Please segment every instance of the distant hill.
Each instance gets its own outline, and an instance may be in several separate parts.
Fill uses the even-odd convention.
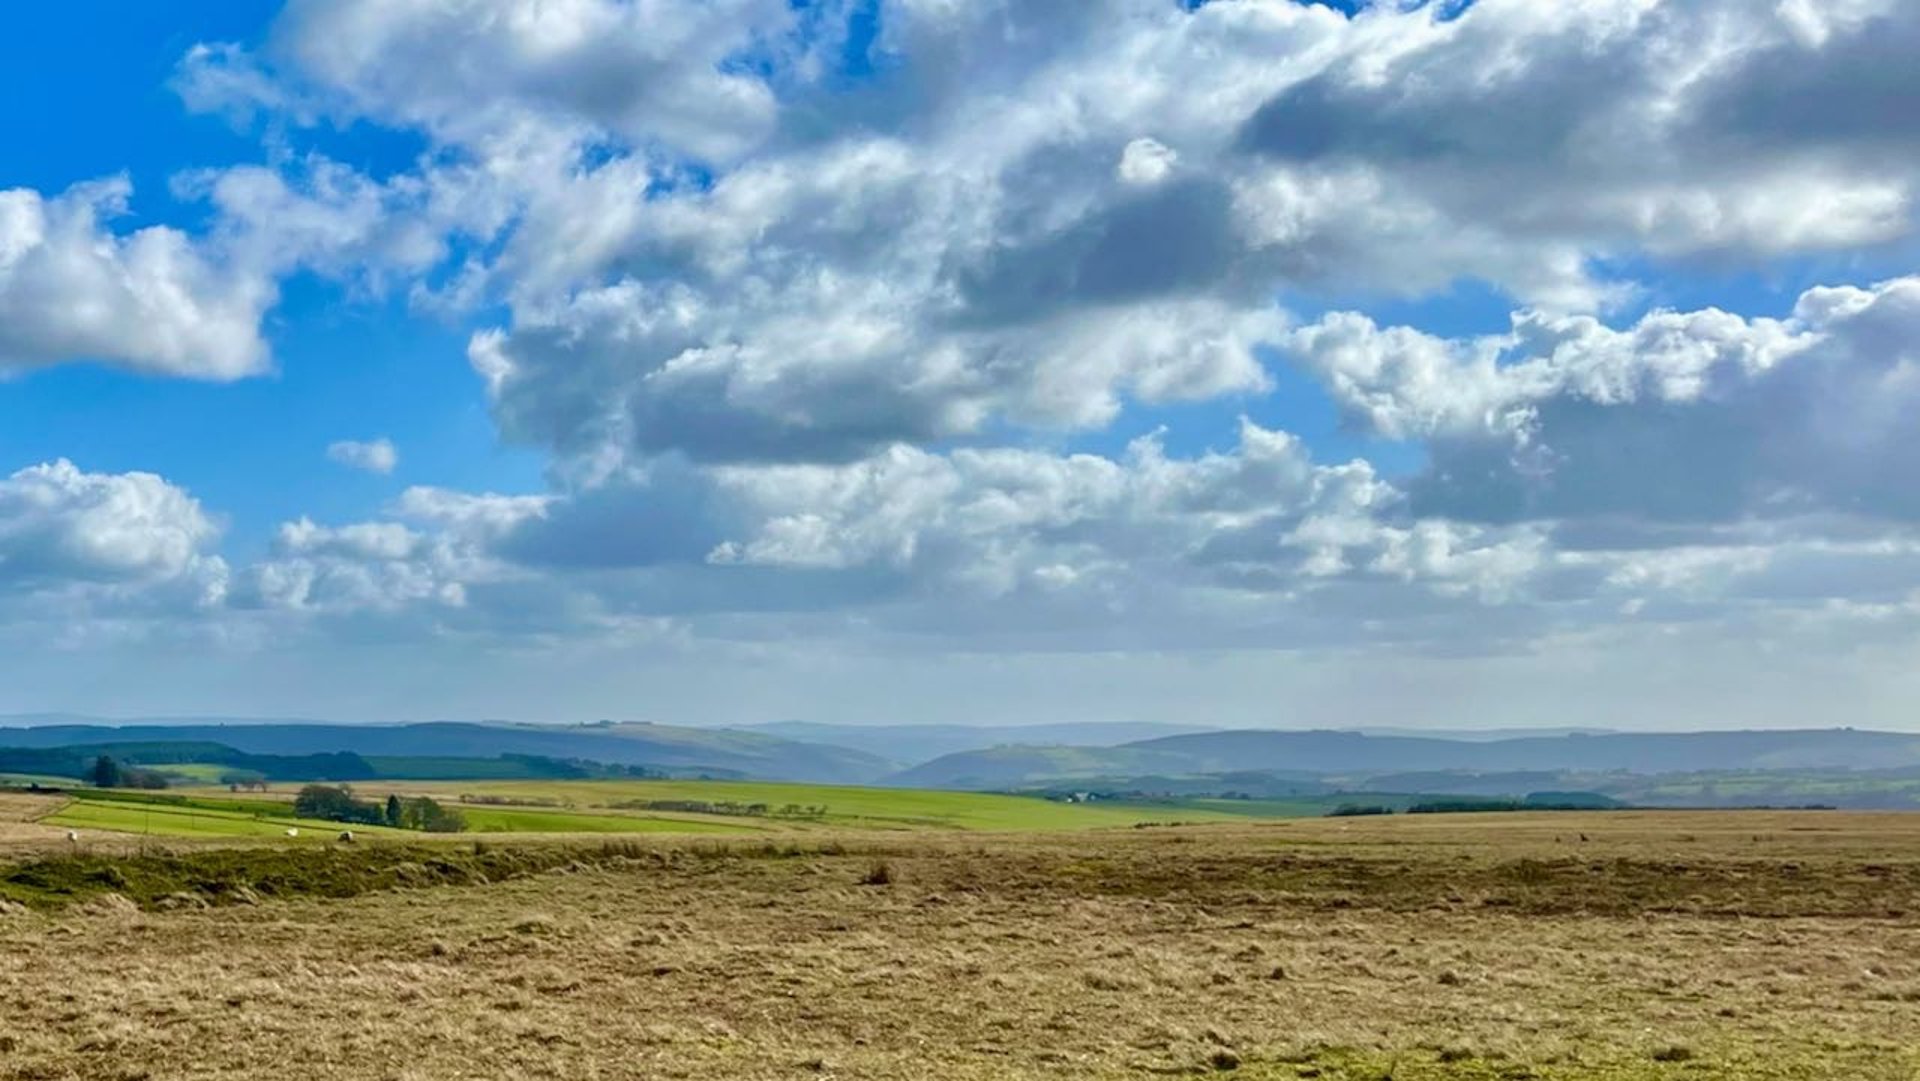
[[[890,783],[931,787],[1005,788],[1079,777],[1116,777],[1149,773],[1172,775],[1261,770],[1334,774],[1433,771],[1625,771],[1643,774],[1704,770],[1839,769],[1896,768],[1920,764],[1920,735],[1847,729],[1822,729],[1541,736],[1472,741],[1425,737],[1375,736],[1335,731],[1228,731],[1168,737],[1105,748],[1005,747],[946,756],[892,776]]]
[[[809,743],[751,732],[633,723],[567,725],[443,722],[388,725],[357,725],[310,722],[250,722],[234,720],[145,720],[106,722],[83,718],[0,717],[0,745],[15,747],[57,747],[84,744],[186,742],[218,743],[250,754],[303,755],[346,752],[371,757],[448,757],[489,759],[504,755],[529,755],[627,765],[642,765],[683,774],[709,770],[721,775],[832,783],[870,783],[895,768],[886,758],[849,748]],[[32,724],[46,718],[60,723]]]
[[[852,725],[791,721],[738,726],[736,730],[794,740],[850,748],[883,757],[904,765],[921,763],[947,755],[1008,745],[1044,745],[1070,747],[1099,747],[1217,730],[1203,726],[1144,722],[1099,722],[1020,725]]]

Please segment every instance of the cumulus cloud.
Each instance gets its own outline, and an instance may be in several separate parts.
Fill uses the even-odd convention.
[[[214,209],[203,236],[154,229],[117,237],[103,223],[125,191],[0,201],[0,315],[0,365],[93,353],[146,369],[229,378],[265,364],[257,328],[278,277],[304,268],[474,321],[467,350],[503,437],[550,454],[550,494],[494,497],[416,488],[366,523],[287,523],[266,557],[235,575],[233,608],[326,620],[367,615],[530,634],[684,620],[706,635],[776,639],[797,628],[1083,648],[1122,641],[1186,647],[1392,640],[1465,650],[1536,641],[1571,628],[1752,618],[1765,611],[1900,624],[1913,604],[1913,447],[1920,286],[1912,279],[1814,289],[1771,316],[1705,309],[1618,319],[1648,277],[1704,265],[1765,273],[1817,255],[1885,262],[1914,240],[1914,64],[1920,9],[1894,0],[1801,3],[1480,0],[1471,6],[1374,4],[1354,16],[1290,0],[1099,0],[1070,4],[886,0],[858,36],[851,2],[573,0],[530,8],[497,0],[297,0],[258,53],[212,44],[187,55],[176,83],[190,107],[289,125],[370,123],[417,133],[426,149],[408,168],[375,179],[313,154],[180,177],[176,189]],[[1209,417],[1273,392],[1275,355],[1301,367],[1366,435],[1408,444],[1420,464],[1401,472],[1320,458],[1297,436],[1247,421],[1221,450],[1171,453],[1216,433],[1099,441],[1132,410],[1232,398]],[[1346,311],[1300,322],[1281,304],[1424,293],[1482,282],[1518,308],[1506,333],[1456,339]],[[157,297],[139,336],[114,337],[125,296]],[[104,302],[49,308],[37,282]],[[329,452],[379,469],[377,443]]]
[[[258,330],[259,318],[278,296],[272,279],[250,267],[231,265],[204,242],[169,227],[153,226],[120,235],[108,223],[125,213],[132,186],[123,177],[78,185],[50,198],[30,189],[0,190],[0,373],[78,358],[116,363],[148,373],[227,381],[261,371],[268,354]]]
[[[327,456],[332,460],[347,467],[383,475],[389,474],[397,467],[399,460],[398,452],[391,440],[382,437],[371,441],[344,440],[331,443],[327,449]]]
[[[182,82],[204,108],[236,95],[299,116],[295,101],[425,132],[444,153],[411,182],[437,206],[439,228],[499,237],[496,255],[468,265],[447,297],[504,296],[512,319],[474,336],[469,355],[492,389],[504,433],[607,468],[671,451],[711,460],[849,460],[888,446],[976,433],[1001,423],[1045,429],[1101,427],[1133,400],[1156,402],[1262,390],[1256,349],[1282,325],[1275,290],[1331,288],[1418,292],[1477,277],[1551,312],[1591,311],[1632,291],[1593,268],[1617,257],[1768,259],[1909,237],[1914,166],[1899,108],[1902,76],[1867,78],[1920,27],[1908,6],[1867,0],[1839,7],[1482,1],[1453,19],[1426,7],[1372,6],[1356,17],[1280,0],[1183,5],[1146,0],[1059,5],[892,2],[881,6],[863,80],[833,74],[851,33],[852,7],[735,0],[719,5],[585,0],[536,10],[469,0],[460,4],[295,3],[279,24],[267,83],[256,60],[213,47],[187,57]],[[1848,119],[1831,124],[1778,105],[1777,69],[1834,89]],[[1147,327],[1116,342],[1117,323]]]
[[[0,600],[62,598],[87,603],[86,611],[110,612],[141,601],[159,601],[185,609],[217,603],[225,590],[226,565],[213,551],[220,529],[191,495],[160,477],[148,473],[88,474],[64,459],[19,470],[0,481]]]
[[[1433,461],[1411,492],[1424,513],[1481,520],[1615,516],[1715,522],[1827,512],[1912,522],[1920,506],[1900,479],[1920,465],[1907,430],[1920,408],[1920,279],[1906,277],[1867,287],[1819,287],[1804,292],[1786,318],[1744,318],[1716,310],[1651,313],[1619,331],[1591,318],[1521,313],[1509,334],[1464,341],[1439,339],[1407,328],[1380,328],[1361,315],[1336,314],[1295,332],[1289,343],[1356,422],[1385,435],[1428,439]]]
[[[235,583],[233,603],[236,608],[321,615],[392,614],[424,609],[440,618],[467,608],[470,589],[495,587],[522,576],[489,550],[499,537],[523,521],[545,513],[546,498],[472,494],[418,487],[408,489],[393,505],[388,519],[327,527],[304,517],[281,525],[267,557],[242,569]]]

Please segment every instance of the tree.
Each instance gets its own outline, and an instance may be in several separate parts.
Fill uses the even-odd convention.
[[[355,799],[347,787],[316,784],[308,784],[301,789],[293,803],[296,816],[343,822],[374,825],[382,822],[382,809],[374,804]]]
[[[466,821],[463,814],[455,809],[444,807],[432,799],[423,797],[418,802],[419,828],[428,832],[449,833],[463,831],[466,827]]]
[[[386,802],[384,815],[387,826],[400,827],[403,816],[403,809],[401,801],[397,794],[390,794]]]
[[[104,788],[119,787],[121,782],[121,772],[117,763],[109,756],[101,755],[96,758],[91,771],[91,782],[97,786]]]

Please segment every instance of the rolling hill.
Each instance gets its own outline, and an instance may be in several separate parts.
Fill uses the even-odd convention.
[[[11,727],[6,723],[39,718],[0,719],[0,745],[31,748],[97,744],[181,742],[216,743],[255,755],[302,755],[348,752],[370,757],[448,757],[484,759],[513,754],[642,766],[682,774],[780,779],[826,783],[864,783],[876,781],[895,768],[887,759],[854,749],[802,742],[759,733],[638,723],[559,725],[451,722],[375,725],[189,719],[107,722],[63,717],[59,723]]]
[[[785,721],[739,726],[738,730],[792,740],[843,747],[877,755],[904,765],[923,763],[945,755],[1009,746],[1110,747],[1119,744],[1216,730],[1204,726],[1142,722],[1088,722],[1024,725],[901,724],[887,725],[862,725]]]
[[[945,756],[892,776],[889,783],[927,787],[1007,788],[1078,777],[1123,777],[1148,773],[1172,775],[1258,770],[1304,773],[1347,773],[1450,770],[1495,771],[1625,771],[1644,774],[1704,770],[1864,769],[1920,765],[1920,735],[1847,729],[1543,735],[1501,740],[1465,741],[1429,737],[1375,736],[1343,731],[1227,731],[1174,736],[1106,748],[1004,747]]]

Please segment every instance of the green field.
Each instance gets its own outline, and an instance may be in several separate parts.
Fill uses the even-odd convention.
[[[694,833],[832,829],[909,830],[944,829],[1008,832],[1122,828],[1147,823],[1230,821],[1246,817],[1246,808],[1216,809],[1191,804],[1072,804],[1014,795],[756,782],[634,779],[630,780],[502,780],[366,782],[352,786],[359,797],[379,800],[389,793],[430,796],[464,813],[471,832],[584,833],[678,832]],[[218,811],[230,807],[257,814],[265,803],[283,805],[298,790],[296,785],[280,784],[264,795],[231,798],[222,790],[207,788],[168,793],[161,800],[188,799],[197,806]],[[764,814],[713,814],[648,808],[655,802],[763,805]],[[547,807],[463,802],[462,796],[539,802]],[[788,807],[809,809],[799,814],[781,813]]]
[[[823,815],[727,816],[721,820],[759,828],[851,828],[897,830],[942,829],[997,831],[1060,831],[1131,826],[1144,823],[1229,821],[1245,816],[1185,805],[1129,804],[1070,804],[1033,797],[978,793],[759,782],[678,780],[586,780],[362,785],[365,792],[428,794],[451,804],[463,794],[558,802],[573,811],[649,814],[638,805],[658,801],[763,805],[775,812],[787,807],[826,808]],[[538,808],[515,808],[533,814],[553,813]],[[494,810],[462,804],[462,811]],[[713,821],[717,816],[675,816]]]
[[[623,834],[646,833],[730,834],[831,829],[907,831],[952,829],[996,832],[1068,831],[1176,822],[1224,822],[1279,808],[1211,807],[1192,801],[1176,804],[1067,803],[1013,795],[751,782],[636,780],[502,780],[366,782],[352,787],[361,798],[379,801],[389,793],[430,796],[462,812],[469,834]],[[54,826],[189,838],[282,836],[289,825],[326,837],[345,827],[337,823],[302,821],[292,816],[290,802],[299,786],[284,783],[265,793],[234,795],[216,787],[150,792],[78,790],[74,802],[43,821]],[[728,805],[730,813],[710,813],[648,806],[659,802]],[[419,837],[413,832],[354,826],[355,833]],[[465,802],[464,797],[523,800],[529,805]],[[1303,807],[1287,813],[1318,813]]]
[[[420,838],[418,832],[297,818],[291,812],[290,791],[266,796],[229,796],[205,789],[193,793],[79,790],[70,804],[41,821],[52,826],[188,838],[284,836],[289,826],[315,837],[332,838],[343,828],[371,836]],[[470,833],[748,833],[756,828],[749,820],[702,816],[649,815],[611,811],[596,814],[561,809],[484,806],[461,806]]]
[[[85,799],[78,799],[41,820],[44,824],[72,829],[84,829],[185,838],[284,837],[288,827],[301,830],[299,840],[332,840],[346,826],[336,823],[295,818],[288,814],[277,817],[264,817],[249,809],[218,810],[207,807]],[[355,834],[409,836],[408,831],[352,826]]]
[[[222,777],[230,774],[247,772],[231,766],[212,763],[172,763],[151,767],[152,771],[162,774],[174,783],[187,782],[203,784],[214,784],[219,782]]]
[[[70,787],[77,783],[76,778],[42,774],[0,772],[0,787],[25,788],[31,785],[37,785],[42,787],[61,788]]]
[[[461,805],[458,809],[465,818],[471,833],[750,833],[755,828],[746,822],[691,816],[676,818],[617,813],[598,814],[540,808]]]

